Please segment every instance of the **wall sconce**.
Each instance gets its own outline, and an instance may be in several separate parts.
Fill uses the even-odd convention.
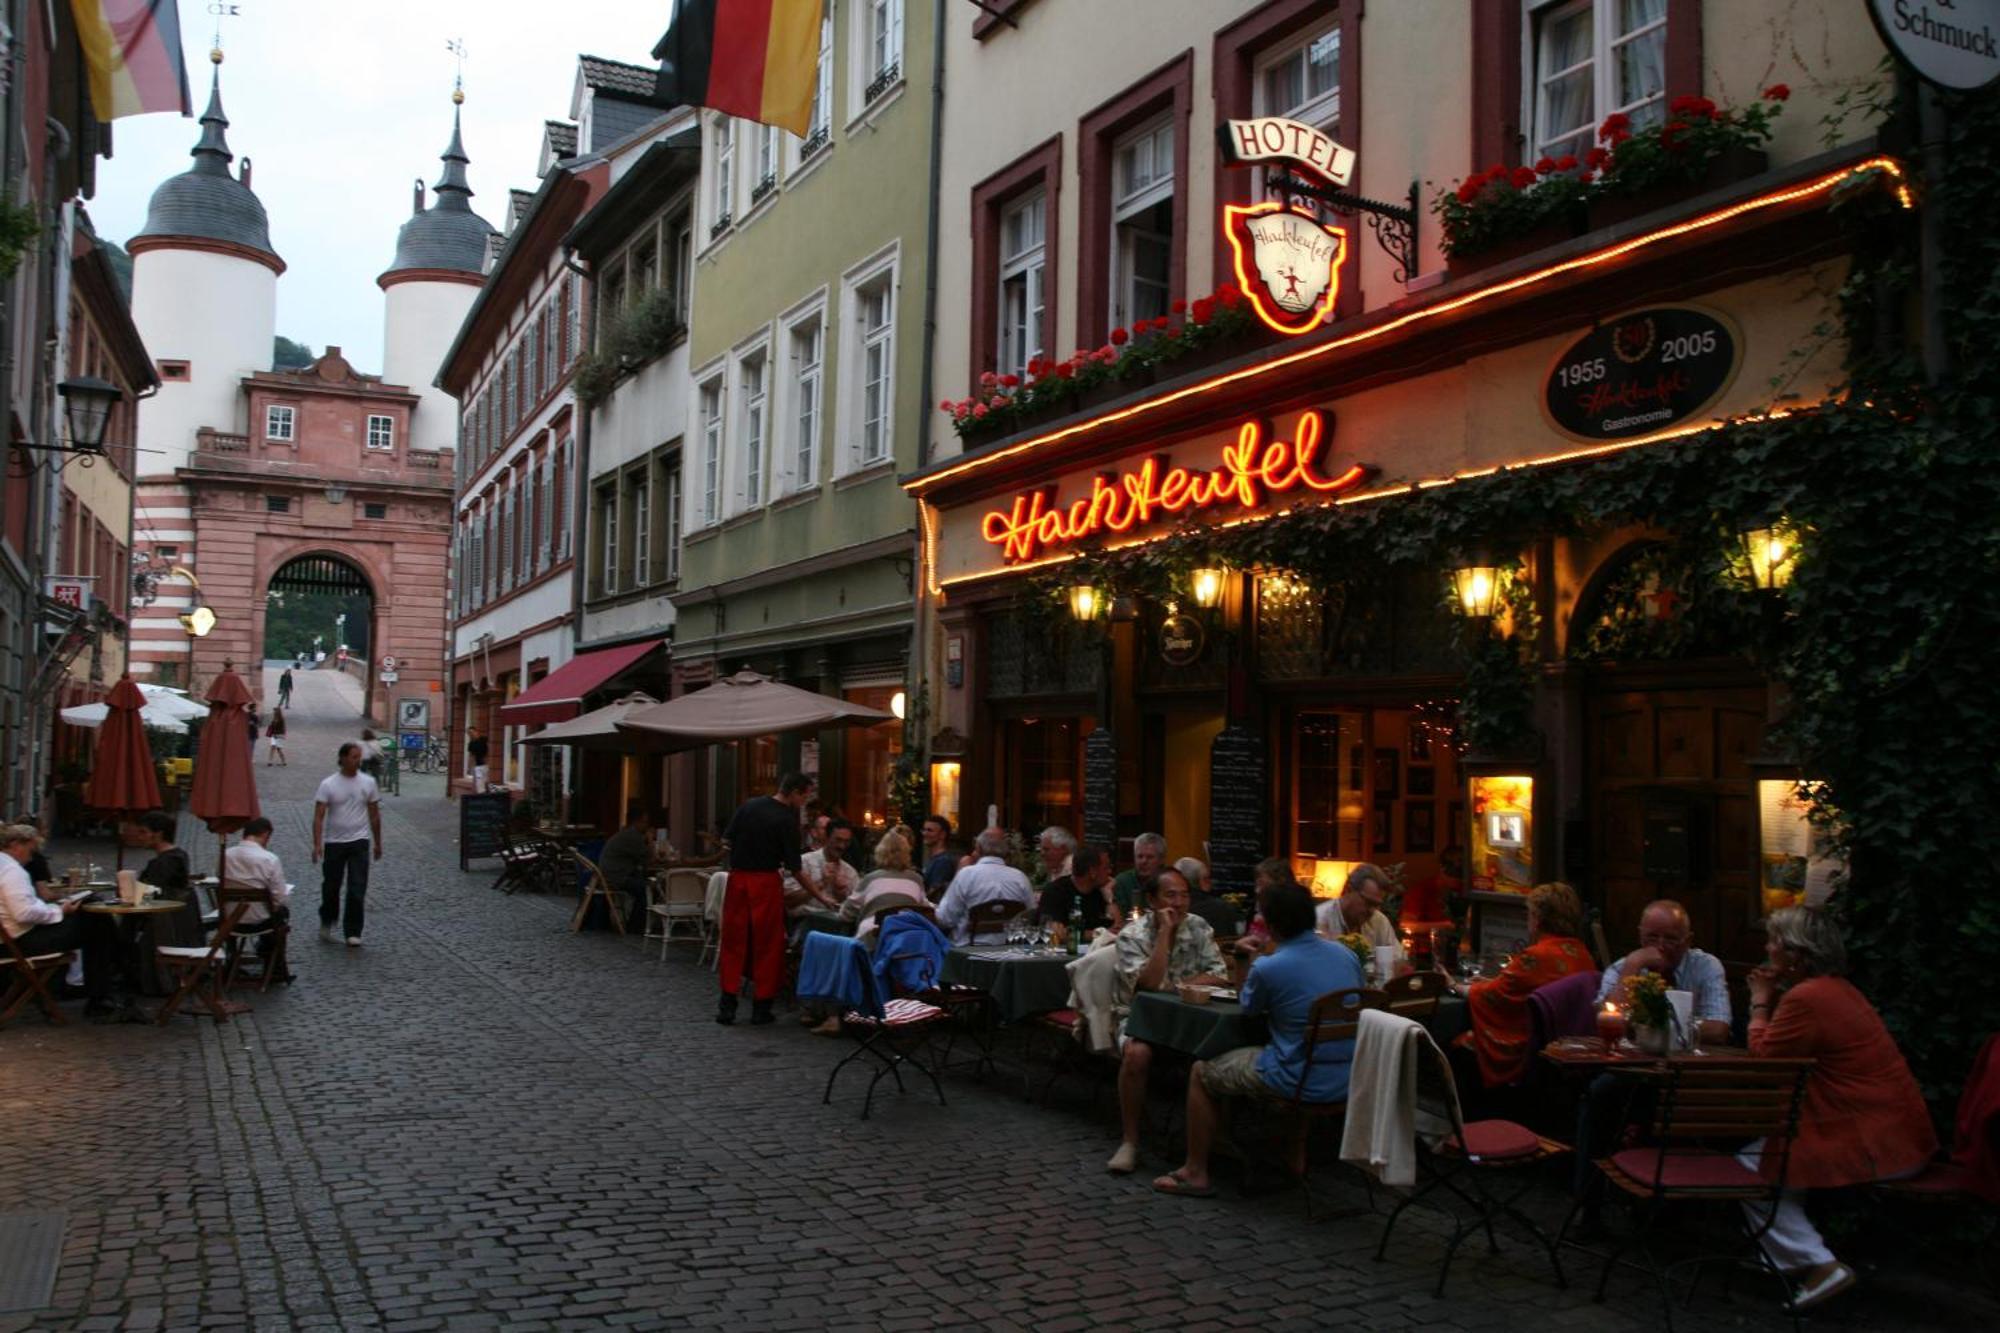
[[[179,619],[186,633],[195,638],[206,637],[216,625],[217,617],[213,610],[204,603],[196,603],[189,611],[181,614]]]
[[[906,692],[899,689],[892,696],[890,703],[890,710],[896,719],[904,720],[906,716],[907,702]]]
[[[1088,622],[1096,619],[1105,608],[1107,600],[1102,592],[1092,584],[1078,583],[1068,589],[1068,603],[1073,618],[1079,622]]]
[[[12,447],[31,450],[78,455],[88,460],[104,456],[104,440],[113,406],[123,399],[123,392],[115,385],[93,376],[78,376],[63,381],[56,386],[62,398],[68,437],[67,443],[49,444],[15,441]]]
[[[1192,569],[1190,576],[1190,594],[1196,605],[1205,610],[1213,609],[1222,602],[1230,570],[1225,566],[1205,566]]]
[[[1781,517],[1770,523],[1743,530],[1739,537],[1741,552],[1749,570],[1753,586],[1760,591],[1769,592],[1776,591],[1788,585],[1794,572],[1799,543],[1797,529],[1787,520]]]
[[[1471,564],[1454,569],[1453,577],[1458,607],[1462,614],[1471,619],[1488,620],[1493,617],[1499,582],[1499,569],[1489,564]]]

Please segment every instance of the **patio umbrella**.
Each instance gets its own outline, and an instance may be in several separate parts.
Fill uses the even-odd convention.
[[[647,708],[634,710],[616,725],[626,733],[651,733],[668,738],[668,749],[684,749],[714,743],[796,731],[812,731],[830,727],[866,725],[895,720],[892,713],[776,682],[754,672],[742,671],[695,692]]]
[[[107,717],[97,743],[93,769],[83,799],[86,807],[122,815],[159,808],[161,802],[156,769],[146,735],[142,692],[127,673],[117,682],[106,702]],[[122,869],[124,842],[119,839],[118,866]]]
[[[248,730],[251,693],[227,663],[208,691],[210,714],[202,732],[194,769],[189,808],[219,839],[260,814]],[[222,863],[219,846],[218,874]]]
[[[549,725],[541,731],[523,738],[521,743],[528,745],[568,745],[584,750],[613,751],[623,753],[665,752],[672,748],[671,741],[654,733],[620,731],[618,724],[632,712],[656,706],[659,702],[643,692],[633,692],[605,706],[571,719]]]
[[[185,732],[191,728],[191,717],[182,710],[162,706],[156,701],[143,701],[137,710],[142,726],[177,732]],[[111,710],[104,701],[77,705],[60,710],[59,716],[65,723],[88,729],[95,729],[103,726],[111,715]],[[192,716],[205,718],[207,709],[203,708]]]

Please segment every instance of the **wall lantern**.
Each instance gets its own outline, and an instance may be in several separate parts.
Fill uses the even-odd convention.
[[[1797,531],[1787,520],[1780,518],[1770,523],[1741,531],[1739,539],[1743,557],[1748,567],[1753,586],[1760,591],[1769,592],[1781,589],[1788,585],[1794,572],[1799,546]]]
[[[1471,619],[1487,620],[1493,617],[1499,584],[1499,570],[1490,564],[1470,564],[1454,569],[1453,577],[1457,603],[1462,614]]]
[[[1096,619],[1105,608],[1106,599],[1103,593],[1093,585],[1079,582],[1068,589],[1068,603],[1073,618],[1079,622],[1088,622]]]
[[[16,441],[13,447],[48,452],[67,453],[92,458],[104,456],[104,440],[113,406],[123,398],[122,392],[116,385],[92,376],[77,376],[57,384],[58,393],[63,397],[68,443],[44,444]]]
[[[1193,569],[1190,574],[1190,591],[1192,599],[1197,606],[1205,610],[1215,609],[1223,599],[1230,570],[1225,566],[1206,566]]]
[[[890,710],[896,719],[905,720],[907,705],[907,699],[906,692],[899,689],[892,696],[890,703]]]
[[[206,637],[217,624],[217,617],[213,610],[205,604],[197,603],[187,612],[180,614],[179,619],[185,630],[190,636],[198,638]]]

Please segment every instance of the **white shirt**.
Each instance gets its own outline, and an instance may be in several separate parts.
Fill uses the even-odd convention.
[[[235,886],[259,888],[268,891],[273,906],[284,906],[290,895],[290,887],[285,881],[282,865],[278,857],[266,848],[247,840],[228,848],[225,855],[224,873],[228,883]],[[246,906],[239,923],[246,926],[262,923],[270,915],[261,903],[253,903]]]
[[[1032,906],[1035,892],[1026,876],[1006,863],[1002,857],[989,855],[960,870],[953,879],[937,909],[938,924],[949,933],[953,943],[963,944],[969,941],[967,926],[972,907],[995,901],[1016,901]]]
[[[823,849],[806,852],[801,858],[800,887],[810,884],[832,899],[837,907],[856,890],[859,880],[858,873],[852,864],[845,861],[829,863]],[[805,912],[828,910],[816,899],[809,898],[793,910],[794,914]]]
[[[1406,957],[1394,926],[1379,909],[1371,909],[1370,914],[1357,932],[1363,936],[1370,948],[1385,947],[1396,949],[1396,960],[1401,963]],[[1318,933],[1325,938],[1336,939],[1347,931],[1341,911],[1339,898],[1320,901],[1316,911],[1316,924]]]
[[[374,778],[360,772],[351,778],[337,772],[323,779],[316,792],[315,802],[327,808],[322,835],[324,844],[368,840],[371,835],[367,810],[378,803],[379,789]]]
[[[0,916],[9,934],[17,939],[35,926],[58,923],[64,919],[61,908],[40,898],[23,864],[8,853],[0,852]]]

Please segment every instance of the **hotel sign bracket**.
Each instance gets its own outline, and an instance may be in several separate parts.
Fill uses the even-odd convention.
[[[1361,214],[1383,250],[1395,261],[1394,281],[1405,284],[1417,274],[1417,233],[1420,203],[1419,182],[1411,181],[1405,204],[1389,204],[1311,182],[1290,174],[1275,173],[1267,179],[1267,187],[1273,195],[1308,197],[1338,212],[1352,212]]]

